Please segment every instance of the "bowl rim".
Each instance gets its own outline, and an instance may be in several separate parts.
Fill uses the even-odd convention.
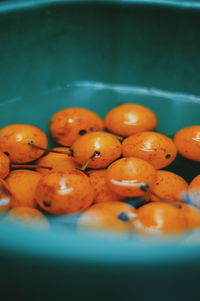
[[[49,231],[40,231],[12,223],[2,221],[0,225],[0,244],[1,258],[14,258],[18,260],[28,261],[29,260],[41,261],[43,265],[50,265],[57,264],[63,268],[69,264],[73,266],[86,265],[94,266],[100,269],[107,269],[109,265],[113,269],[125,269],[135,273],[133,268],[150,265],[168,267],[174,268],[174,265],[190,263],[197,265],[200,261],[200,229],[192,233],[160,239],[146,238],[144,236],[134,235],[132,241],[129,235],[100,232],[98,234],[94,231],[81,232],[66,228],[62,225],[56,225]],[[195,243],[193,239],[190,235],[194,235]]]
[[[200,1],[177,0],[14,0],[7,2],[7,1],[0,3],[0,13],[5,13],[20,10],[35,8],[43,6],[46,6],[50,4],[85,4],[124,4],[122,5],[130,4],[135,4],[153,6],[171,7],[183,9],[200,9]]]
[[[13,257],[26,259],[31,258],[39,259],[48,264],[59,261],[63,264],[93,264],[97,265],[101,268],[107,268],[108,264],[116,268],[122,267],[132,269],[133,266],[148,264],[158,265],[163,264],[167,265],[182,262],[191,261],[197,263],[200,259],[200,243],[189,244],[191,243],[186,241],[183,247],[178,238],[176,244],[176,237],[172,241],[161,244],[156,241],[151,241],[136,240],[133,244],[127,237],[112,235],[96,236],[94,232],[74,235],[73,231],[67,230],[63,227],[59,229],[55,228],[52,232],[40,232],[15,226],[2,222],[0,225],[0,246],[1,256]],[[179,1],[169,0],[164,1],[150,0],[86,0],[29,0],[25,1],[16,0],[7,2],[0,3],[0,14],[35,8],[48,5],[57,4],[89,4],[101,3],[104,4],[134,4],[169,7],[184,9],[200,9],[200,2]]]

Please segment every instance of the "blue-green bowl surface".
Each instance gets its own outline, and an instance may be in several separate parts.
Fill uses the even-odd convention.
[[[1,114],[0,127],[14,123],[25,123],[37,125],[47,133],[49,120],[53,113],[63,108],[73,106],[88,108],[104,117],[108,110],[121,103],[132,102],[145,105],[155,111],[159,120],[158,131],[171,135],[184,126],[200,124],[200,90],[199,79],[200,61],[199,57],[200,39],[200,2],[172,1],[60,1],[37,0],[39,1],[11,1],[0,4],[0,32],[1,42],[0,51],[1,69],[0,110]],[[76,214],[69,217],[55,217],[50,232],[32,230],[1,222],[0,233],[2,300],[17,298],[24,300],[34,300],[41,298],[48,300],[66,300],[66,298],[80,299],[109,300],[131,298],[156,301],[171,300],[199,300],[200,296],[198,287],[200,268],[200,235],[198,231],[179,236],[162,239],[147,238],[134,234],[125,236],[106,233],[82,232],[76,230]],[[166,168],[183,176],[188,182],[200,172],[200,164],[178,157],[176,163]],[[54,145],[49,136],[50,146]]]

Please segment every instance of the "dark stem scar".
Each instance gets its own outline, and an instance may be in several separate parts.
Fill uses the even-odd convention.
[[[95,158],[100,157],[101,153],[99,151],[95,151],[93,155],[92,154],[92,158]]]
[[[49,207],[51,207],[51,202],[50,202],[43,200],[43,202],[44,206]]]
[[[128,213],[122,212],[117,216],[118,219],[124,222],[130,221],[128,220],[130,219],[129,216],[126,214]]]
[[[79,135],[85,135],[87,132],[87,130],[83,129],[82,129],[79,131]]]
[[[147,192],[149,189],[149,185],[145,183],[141,183],[140,188],[141,190]]]
[[[74,150],[71,149],[69,150],[70,152],[69,156],[73,157],[74,155]]]

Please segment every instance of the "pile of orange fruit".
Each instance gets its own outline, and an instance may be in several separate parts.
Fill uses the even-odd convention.
[[[137,104],[122,104],[109,111],[103,120],[95,112],[82,108],[65,108],[55,113],[50,120],[49,129],[51,136],[59,146],[49,149],[47,135],[37,126],[22,124],[16,124],[8,125],[0,129],[0,209],[2,219],[10,221],[16,220],[27,225],[38,225],[45,228],[49,228],[49,223],[45,213],[53,215],[67,215],[81,212],[78,222],[78,228],[102,229],[106,231],[125,232],[132,231],[149,235],[163,235],[184,233],[200,227],[200,171],[189,184],[179,175],[164,169],[176,159],[177,153],[190,160],[200,163],[200,125],[189,126],[181,129],[175,133],[173,138],[156,131],[158,120],[154,112],[147,107]],[[140,203],[137,207],[133,205],[135,200]]]

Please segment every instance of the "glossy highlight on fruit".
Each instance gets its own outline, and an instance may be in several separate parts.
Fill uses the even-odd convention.
[[[93,203],[94,199],[94,194],[93,189],[90,183],[88,176],[82,172],[78,170],[70,170],[65,173],[60,172],[56,172],[45,175],[42,176],[38,184],[35,195],[35,199],[40,207],[47,212],[55,215],[64,214],[74,213],[83,211],[89,207]]]
[[[86,134],[75,141],[75,142],[71,147],[73,154],[73,159],[80,164],[85,164],[89,160],[90,160],[87,166],[94,169],[99,168],[103,168],[107,167],[110,163],[120,157],[122,151],[121,144],[118,139],[114,136],[108,133],[104,132],[94,132]]]
[[[142,196],[154,187],[156,182],[156,171],[153,166],[144,160],[132,157],[127,158],[123,158],[116,161],[109,166],[106,173],[107,182],[111,190],[123,196],[130,197],[137,197]]]
[[[91,170],[87,172],[87,174],[89,177],[90,182],[94,190],[94,203],[108,202],[115,201],[124,201],[125,199],[126,198],[120,195],[119,195],[110,189],[106,181],[106,170],[104,169],[101,169],[97,170]]]
[[[156,132],[150,131],[146,131],[144,132],[138,133],[134,135],[130,136],[123,141],[122,146],[123,157],[136,157],[147,161],[152,164],[155,169],[160,169],[165,167],[169,165],[175,159],[177,151],[176,152],[176,147],[174,143],[170,138],[165,135]]]
[[[75,142],[77,138],[89,132],[103,130],[104,126],[102,119],[95,113],[89,110],[82,108],[65,108],[55,113],[52,117],[50,121],[50,127],[49,125],[50,132],[55,141],[59,144],[65,146],[71,146]]]
[[[3,212],[9,209],[11,205],[11,199],[12,195],[8,185],[5,181],[6,180],[4,180],[0,178],[0,212]]]
[[[133,233],[155,236],[180,235],[200,228],[200,174],[197,174],[200,160],[199,155],[200,126],[189,126],[176,132],[174,140],[161,133],[154,131],[158,122],[155,113],[147,107],[133,103],[125,103],[114,108],[107,114],[104,121],[95,113],[87,109],[72,107],[63,109],[55,113],[51,118],[49,127],[50,133],[55,142],[62,145],[58,148],[54,142],[47,149],[48,142],[46,134],[36,126],[24,124],[18,124],[8,125],[0,129],[0,219],[30,228],[42,229],[46,230],[50,228],[50,221],[65,220],[67,226],[75,221],[78,231],[87,231],[86,228],[104,231],[103,236],[106,232],[119,233],[132,238]],[[161,170],[173,162],[171,169],[181,173],[181,161],[185,162],[183,173],[190,170],[190,164],[196,168],[196,176],[189,185],[184,178],[173,172]],[[72,216],[56,217],[49,217],[49,215],[70,215],[76,213],[80,213]],[[195,163],[176,156],[178,150],[180,154]]]
[[[0,129],[0,151],[4,152],[8,155],[11,162],[16,163],[23,163],[30,162],[34,160],[39,158],[44,152],[44,151],[38,149],[29,144],[32,142],[40,147],[46,148],[48,144],[47,136],[42,130],[37,127],[32,125],[22,124],[15,124],[11,125],[3,127],[5,128]]]
[[[131,227],[131,223],[137,215],[136,210],[131,206],[127,204],[121,202],[117,202],[113,201],[114,202],[104,202],[96,204],[92,206],[82,214],[78,221],[78,225],[79,229],[85,227],[93,229],[103,230],[122,233],[129,231]]]
[[[173,234],[180,234],[187,231],[187,223],[184,214],[182,210],[170,204],[163,202],[151,202],[137,209],[137,217],[133,221],[133,230],[140,233],[148,235],[159,236]]]
[[[176,143],[177,150],[182,156],[190,160],[200,162],[200,125],[195,125],[197,126],[191,126],[181,129],[175,134],[174,139],[175,145]]]
[[[123,104],[113,108],[108,112],[105,118],[105,127],[111,132],[118,135],[126,137],[143,131],[149,131],[155,129],[157,125],[157,118],[154,112],[148,108],[144,106],[137,104]]]
[[[188,192],[189,198],[192,204],[198,208],[200,209],[200,174],[198,175],[194,178],[193,179],[190,183],[188,188]]]

